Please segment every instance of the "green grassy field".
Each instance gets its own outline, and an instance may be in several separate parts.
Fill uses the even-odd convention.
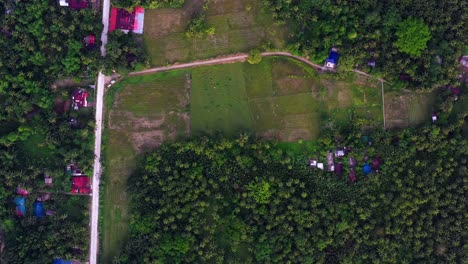
[[[283,58],[266,58],[258,65],[250,65],[246,63],[240,63],[200,68],[192,70],[192,85],[190,97],[191,124],[192,134],[201,134],[217,132],[221,132],[226,135],[235,135],[241,131],[254,132],[261,137],[278,139],[285,141],[306,140],[317,139],[324,124],[333,123],[339,125],[351,122],[353,118],[371,119],[378,122],[382,122],[382,115],[380,90],[375,87],[357,85],[350,81],[331,81],[321,80],[317,74],[295,61]]]
[[[286,29],[274,24],[272,15],[262,9],[262,2],[254,0],[226,0],[208,1],[206,11],[203,7],[203,0],[187,0],[183,8],[179,9],[154,9],[145,11],[144,37],[144,44],[153,65],[164,65],[168,63],[181,62],[209,58],[221,55],[248,51],[264,44],[268,44],[276,48],[281,48],[285,47]],[[184,33],[192,16],[203,12],[207,16],[208,25],[215,28],[215,35],[203,38],[187,38]]]

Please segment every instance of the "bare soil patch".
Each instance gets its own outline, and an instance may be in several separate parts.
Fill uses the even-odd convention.
[[[140,154],[143,153],[148,152],[155,149],[155,148],[160,146],[164,141],[165,137],[165,134],[163,130],[152,130],[150,131],[132,132],[131,135],[131,141],[135,150]]]
[[[128,111],[110,110],[109,114],[108,123],[108,128],[115,130],[122,130],[129,129],[133,131],[143,129],[147,130],[148,129],[158,129],[164,124],[165,120],[165,115],[161,113],[155,113],[151,118],[141,117],[137,117],[132,113]]]

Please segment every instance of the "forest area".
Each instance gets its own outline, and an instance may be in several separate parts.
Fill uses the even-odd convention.
[[[391,82],[394,86],[415,89],[431,89],[446,85],[457,85],[458,61],[461,55],[468,53],[468,6],[466,1],[460,0],[439,1],[435,0],[400,0],[382,1],[372,0],[356,1],[336,0],[302,1],[280,0],[263,0],[268,9],[272,11],[277,22],[289,25],[292,31],[289,48],[294,53],[310,57],[312,61],[322,64],[332,47],[336,47],[341,54],[338,72],[345,73],[351,69],[358,68]]]
[[[88,173],[92,172],[94,122],[92,109],[67,112],[57,110],[57,100],[69,100],[71,87],[50,88],[56,80],[71,79],[76,82],[87,81],[93,82],[99,70],[110,71],[117,66],[122,65],[127,66],[126,59],[127,54],[139,52],[131,35],[122,37],[117,33],[109,35],[109,43],[113,56],[101,58],[98,44],[91,47],[85,45],[84,40],[87,36],[100,36],[102,28],[100,12],[90,8],[75,10],[58,6],[58,1],[53,0],[45,1],[40,0],[20,1],[0,0],[0,98],[0,263],[49,263],[56,257],[82,260],[86,258],[88,238],[88,207],[89,197],[69,197],[62,192],[70,192],[71,178],[65,171],[66,165],[72,161],[78,163],[83,172]],[[51,194],[44,206],[52,215],[38,219],[33,214],[33,202],[46,194]],[[15,198],[19,189],[29,192],[25,200],[26,216],[15,217]],[[44,186],[44,174],[50,175],[53,180],[53,187]],[[77,119],[78,124],[71,124],[71,118]]]
[[[453,123],[442,126],[431,124],[420,128],[391,131],[375,128],[369,131],[357,126],[347,127],[323,137],[312,145],[293,151],[282,143],[259,141],[246,135],[231,140],[222,137],[191,139],[186,142],[168,143],[147,156],[137,173],[129,179],[129,190],[132,196],[132,210],[129,241],[114,263],[463,263],[467,261],[466,205],[468,141],[462,130],[466,113],[453,118]],[[342,160],[346,173],[340,176],[308,166],[308,158],[325,159],[328,150],[333,150],[338,146],[348,146],[353,150]],[[361,169],[365,156],[381,158],[382,165],[366,176]],[[353,157],[358,161],[357,182],[348,181],[349,166],[348,157]],[[372,146],[361,140],[363,136],[372,138]]]

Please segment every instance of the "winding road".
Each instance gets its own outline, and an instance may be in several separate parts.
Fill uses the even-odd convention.
[[[238,62],[244,62],[248,58],[248,54],[242,53],[227,56],[204,60],[200,60],[192,62],[186,63],[174,64],[174,65],[158,67],[140,71],[128,73],[131,76],[149,74],[166,71],[180,69],[197,67],[221,64],[226,64]],[[324,70],[323,66],[313,63],[306,59],[302,57],[297,56],[287,52],[261,52],[262,57],[277,56],[288,57],[303,62],[308,65],[314,68],[320,70]]]

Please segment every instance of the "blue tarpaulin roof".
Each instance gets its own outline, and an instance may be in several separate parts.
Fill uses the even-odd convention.
[[[339,55],[337,52],[333,51],[331,52],[330,52],[329,56],[326,61],[326,62],[330,62],[336,64],[338,63]]]
[[[72,264],[72,263],[71,261],[67,261],[62,259],[54,259],[53,264]]]
[[[34,215],[39,218],[42,218],[44,215],[44,209],[43,202],[36,201],[34,204]]]
[[[14,201],[16,205],[16,215],[20,215],[21,216],[26,214],[25,203],[25,198],[23,197],[16,197],[14,200]]]
[[[372,170],[371,166],[369,164],[365,164],[363,167],[363,171],[365,175],[366,173],[366,175],[370,173]]]

